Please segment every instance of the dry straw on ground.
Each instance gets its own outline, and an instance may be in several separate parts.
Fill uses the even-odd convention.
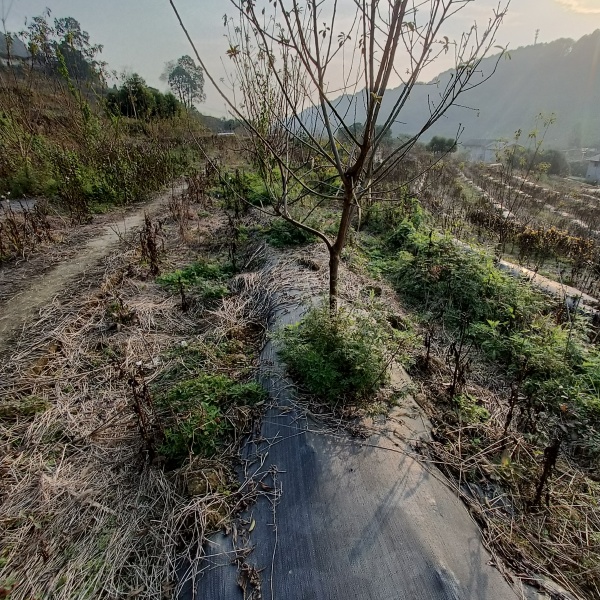
[[[268,271],[242,276],[233,283],[234,293],[213,310],[197,309],[182,314],[177,298],[164,293],[157,285],[136,277],[138,255],[131,249],[112,255],[87,276],[84,287],[79,283],[72,296],[45,308],[38,321],[28,328],[3,362],[0,372],[0,403],[12,408],[0,415],[0,586],[13,600],[51,597],[58,599],[114,597],[169,598],[197,574],[207,533],[216,530],[250,499],[230,474],[231,456],[236,450],[234,444],[209,464],[193,459],[177,472],[168,472],[153,460],[140,434],[140,424],[132,398],[131,383],[133,377],[150,384],[178,360],[168,352],[184,343],[209,346],[252,324],[253,332],[264,331],[272,302],[272,278]],[[228,367],[214,363],[214,371]]]

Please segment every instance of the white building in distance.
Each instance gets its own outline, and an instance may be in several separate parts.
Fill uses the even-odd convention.
[[[600,182],[600,154],[599,154],[588,159],[588,168],[586,178],[588,181],[598,183]]]

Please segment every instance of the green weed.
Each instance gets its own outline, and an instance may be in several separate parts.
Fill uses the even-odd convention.
[[[217,300],[226,296],[229,292],[225,283],[233,273],[233,267],[229,264],[199,260],[184,268],[163,275],[157,278],[157,282],[173,292],[177,292],[183,290],[195,294],[203,301],[207,302]]]
[[[257,173],[253,171],[248,172],[244,171],[236,170],[233,172],[225,172],[220,174],[218,184],[213,187],[211,191],[215,196],[222,199],[226,208],[233,209],[237,211],[246,212],[250,205],[257,206],[269,206],[271,203],[271,196],[269,190],[262,177]],[[281,186],[276,182],[271,183],[276,188]],[[274,178],[278,179],[276,173]]]
[[[389,338],[384,329],[372,318],[342,310],[333,317],[327,308],[313,308],[299,324],[284,328],[276,336],[281,357],[286,363],[291,373],[309,392],[330,403],[367,399],[387,378],[386,350]]]
[[[373,234],[380,235],[386,235],[396,230],[401,223],[406,222],[417,228],[424,222],[425,214],[420,204],[417,199],[409,195],[406,190],[401,190],[395,198],[393,202],[373,202],[365,211],[362,224],[363,228]]]
[[[476,399],[468,394],[464,393],[456,396],[455,401],[457,405],[457,408],[460,419],[465,421],[468,423],[481,423],[487,421],[490,417],[489,411],[478,403]]]
[[[195,378],[181,382],[156,399],[156,406],[164,418],[165,426],[165,440],[159,450],[170,461],[180,463],[192,453],[204,457],[212,457],[233,431],[233,425],[226,417],[227,410],[233,406],[253,406],[265,400],[267,394],[260,385],[254,382],[241,384],[224,375],[203,374]]]
[[[266,232],[267,239],[270,244],[278,248],[292,247],[306,245],[315,242],[317,238],[310,233],[294,225],[288,221],[281,219],[277,219],[272,221],[271,225]]]
[[[183,268],[170,273],[165,274],[157,278],[158,283],[172,290],[178,290],[180,281],[188,290],[202,281],[225,281],[234,273],[230,265],[202,260],[199,260]]]

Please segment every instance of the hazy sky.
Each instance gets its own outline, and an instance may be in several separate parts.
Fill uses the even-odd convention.
[[[165,62],[192,53],[167,0],[0,0],[8,31],[17,31],[23,27],[25,18],[40,14],[47,6],[55,17],[72,16],[90,33],[92,42],[104,44],[103,59],[107,61],[112,69],[136,71],[155,87],[165,88],[159,79]],[[498,43],[514,48],[534,43],[536,29],[540,29],[538,42],[548,42],[561,37],[578,38],[600,28],[600,0],[512,0],[510,10],[498,36]],[[175,0],[204,60],[215,70],[219,69],[227,45],[224,37],[223,14],[233,12],[229,0]],[[474,0],[455,20],[449,33],[456,35],[475,20],[483,24],[493,8],[498,5],[498,0]],[[199,108],[204,112],[220,115],[226,114],[224,107],[214,91],[207,87],[207,102]],[[440,62],[428,76],[432,77],[452,65]]]

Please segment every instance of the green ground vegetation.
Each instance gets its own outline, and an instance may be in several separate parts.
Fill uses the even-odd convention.
[[[280,354],[294,378],[310,393],[332,405],[343,403],[365,401],[386,381],[389,362],[390,333],[371,316],[365,313],[340,309],[336,315],[331,315],[327,307],[312,308],[299,323],[282,329],[276,336]]]
[[[233,267],[229,264],[206,260],[199,260],[185,267],[163,275],[156,281],[171,291],[184,294],[189,293],[205,302],[215,301],[224,297],[229,293],[226,282],[233,273]]]
[[[257,382],[239,383],[225,375],[204,373],[194,378],[178,382],[165,393],[157,397],[156,405],[164,423],[164,441],[158,450],[170,461],[180,464],[191,455],[207,458],[213,457],[231,439],[234,428],[234,424],[228,411],[237,406],[255,406],[265,401],[267,394]]]
[[[77,218],[116,204],[126,204],[142,200],[169,181],[189,171],[195,163],[193,145],[188,144],[189,132],[196,133],[201,129],[199,121],[170,94],[163,94],[148,87],[139,75],[129,76],[119,88],[107,94],[105,86],[106,66],[99,58],[100,47],[91,44],[88,35],[74,19],[50,19],[48,14],[32,19],[22,37],[34,52],[30,61],[15,60],[0,68],[0,193],[15,198],[26,196],[45,196]]]
[[[596,333],[593,323],[532,288],[528,282],[514,278],[496,268],[493,256],[484,250],[468,249],[428,223],[420,209],[397,224],[390,220],[387,230],[376,228],[365,235],[361,248],[354,252],[366,258],[365,263],[372,273],[386,277],[396,289],[400,297],[416,311],[423,323],[443,324],[460,339],[463,348],[475,347],[490,361],[501,366],[507,378],[518,387],[522,426],[544,439],[562,431],[572,451],[588,466],[600,456],[599,349],[595,343]]]

